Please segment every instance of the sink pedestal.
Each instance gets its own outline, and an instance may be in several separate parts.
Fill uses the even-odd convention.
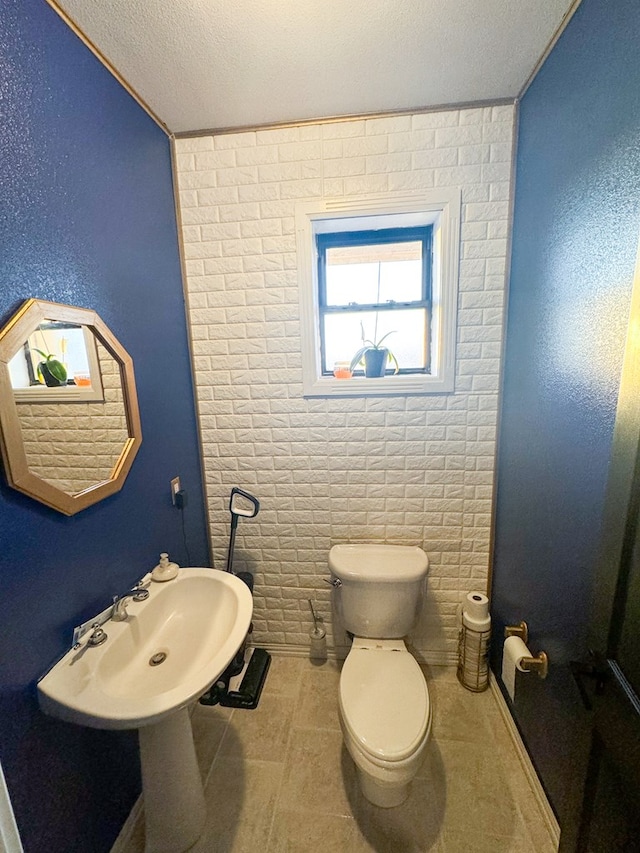
[[[202,832],[206,816],[206,810],[201,776],[196,757],[188,707],[177,711],[158,723],[140,727],[139,734],[146,830],[145,853],[183,853],[195,844]]]

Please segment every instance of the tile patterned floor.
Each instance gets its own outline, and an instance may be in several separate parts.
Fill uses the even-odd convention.
[[[426,670],[434,716],[431,742],[408,801],[397,809],[381,810],[365,802],[358,788],[354,765],[344,748],[337,713],[338,666],[330,661],[318,667],[303,658],[274,657],[258,710],[247,711],[197,705],[193,717],[194,737],[205,784],[208,812],[207,827],[192,853],[428,853],[553,853],[553,848],[492,693],[472,694],[459,686],[453,669],[436,667]],[[144,852],[144,830],[140,819],[124,849],[128,853]]]

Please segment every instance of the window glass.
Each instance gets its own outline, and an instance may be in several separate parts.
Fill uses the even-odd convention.
[[[382,344],[393,352],[402,371],[423,371],[426,361],[427,321],[427,311],[423,308],[409,310],[382,311],[378,312],[369,312],[330,314],[324,314],[324,333],[325,355],[322,373],[331,373],[336,362],[350,362],[355,353],[363,346],[361,324],[364,329],[365,339],[377,340],[390,333]]]
[[[408,301],[421,299],[422,287],[422,243],[413,242],[328,248],[326,252],[326,304],[343,305],[351,303],[370,304],[392,301]]]
[[[383,346],[393,352],[401,373],[429,372],[428,347],[430,317],[431,249],[431,226],[317,234],[318,268],[318,301],[320,312],[320,331],[323,375],[331,375],[337,362],[349,362],[363,346]]]

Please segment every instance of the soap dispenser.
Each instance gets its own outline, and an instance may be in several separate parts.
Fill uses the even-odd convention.
[[[163,582],[174,579],[178,575],[179,566],[175,563],[169,561],[169,555],[166,553],[161,553],[159,563],[153,570],[151,574],[152,581]]]

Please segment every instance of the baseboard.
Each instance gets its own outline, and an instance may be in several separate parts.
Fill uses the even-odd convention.
[[[492,675],[490,679],[490,688],[515,748],[521,765],[532,791],[541,815],[548,830],[551,840],[557,849],[560,839],[560,827],[529,755],[525,747],[510,710],[497,682],[496,678]]]
[[[457,666],[457,656],[455,652],[437,651],[425,651],[414,648],[409,642],[408,647],[420,664],[435,666]],[[309,657],[309,647],[305,645],[283,644],[267,644],[263,647],[270,653],[278,656],[291,657]],[[328,648],[327,653],[328,660],[335,661],[343,661],[348,653],[350,647],[340,647],[336,648]]]
[[[309,646],[297,644],[275,644],[271,643],[265,644],[256,641],[255,645],[264,648],[272,655],[287,657],[309,658]],[[344,660],[346,653],[342,653],[342,649],[327,648],[327,660]]]
[[[11,803],[3,771],[0,764],[0,853],[23,853],[23,848]]]
[[[130,840],[139,820],[142,820],[143,802],[143,798],[141,794],[136,801],[109,853],[125,853],[129,845]]]
[[[419,663],[426,666],[436,666],[457,667],[458,659],[456,652],[438,651],[426,651],[415,648],[409,644],[410,650]]]

